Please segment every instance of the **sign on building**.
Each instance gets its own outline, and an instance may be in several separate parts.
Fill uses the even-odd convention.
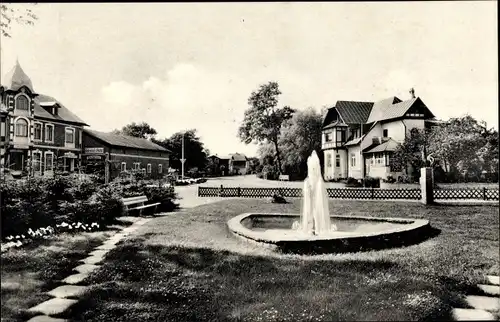
[[[104,148],[99,148],[96,147],[92,148],[85,148],[85,153],[91,154],[95,154],[104,153]]]

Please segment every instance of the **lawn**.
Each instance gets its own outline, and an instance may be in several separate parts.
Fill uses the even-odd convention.
[[[388,250],[334,255],[305,256],[276,254],[236,239],[227,230],[226,221],[233,216],[245,212],[298,212],[302,203],[298,199],[284,205],[272,204],[263,200],[242,199],[238,200],[226,200],[157,218],[140,228],[138,237],[125,242],[109,253],[104,266],[87,280],[95,286],[63,317],[76,321],[279,321],[386,320],[448,320],[451,307],[466,307],[463,300],[465,294],[481,292],[474,286],[484,274],[499,274],[499,220],[498,207],[484,206],[438,206],[428,207],[415,203],[331,201],[331,212],[340,215],[368,215],[380,217],[409,217],[430,219],[433,227],[442,230],[438,236],[413,246]]]
[[[12,248],[1,254],[1,315],[2,321],[23,321],[31,316],[26,310],[42,302],[52,298],[44,293],[63,284],[59,281],[72,274],[72,269],[79,265],[78,261],[86,257],[87,253],[117,231],[111,230],[71,234],[65,233],[42,240],[36,241],[19,248]]]

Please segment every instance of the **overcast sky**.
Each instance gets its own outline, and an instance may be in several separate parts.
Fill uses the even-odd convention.
[[[233,152],[255,154],[256,146],[242,144],[237,137],[237,129],[246,108],[248,95],[261,84],[272,80],[278,81],[282,94],[279,104],[297,108],[332,106],[338,100],[374,101],[395,95],[403,99],[409,99],[411,86],[438,118],[446,119],[468,113],[498,128],[498,82],[497,1],[471,2],[327,3],[207,3],[45,4],[37,4],[33,9],[39,17],[35,26],[12,26],[12,39],[1,38],[1,77],[10,70],[18,57],[22,67],[31,78],[36,91],[55,97],[95,129],[109,131],[133,121],[146,121],[158,130],[160,138],[185,129],[196,128],[206,146],[212,153],[225,154]]]

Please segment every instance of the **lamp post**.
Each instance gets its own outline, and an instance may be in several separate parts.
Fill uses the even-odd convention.
[[[183,132],[182,137],[182,150],[181,155],[182,153],[181,160],[181,174],[183,180],[184,178],[184,165],[186,160],[184,156],[184,138],[185,132]]]

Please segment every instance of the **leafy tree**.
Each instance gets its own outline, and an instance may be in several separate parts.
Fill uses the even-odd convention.
[[[391,166],[397,169],[405,169],[406,173],[410,173],[410,167],[414,170],[419,169],[425,165],[424,158],[423,159],[424,153],[423,149],[426,145],[427,140],[425,131],[421,130],[417,128],[413,128],[407,136],[402,144],[398,146],[391,159]]]
[[[318,156],[322,156],[321,149],[322,121],[322,115],[316,112],[312,107],[303,111],[298,112],[293,115],[292,119],[287,122],[286,126],[282,129],[279,141],[279,145],[283,152],[283,161],[288,173],[296,175],[300,179],[305,178],[307,173],[307,159],[313,151],[317,152]]]
[[[2,3],[4,4],[0,4],[0,25],[1,35],[7,37],[11,38],[11,34],[10,32],[11,28],[11,24],[14,22],[19,24],[28,25],[34,25],[34,23],[38,18],[36,14],[29,8],[20,9],[16,8],[11,4],[6,4]]]
[[[152,139],[157,133],[157,131],[148,124],[144,122],[138,124],[134,122],[131,123],[126,125],[120,130],[114,130],[113,133],[118,134],[122,134],[135,137],[148,139]]]
[[[172,151],[172,155],[170,157],[170,163],[171,167],[179,169],[181,168],[182,148],[183,133],[184,133],[184,155],[186,159],[185,168],[186,171],[191,168],[197,167],[199,169],[205,169],[208,161],[207,159],[209,152],[204,146],[197,134],[197,129],[192,129],[185,132],[177,132],[169,138],[161,140],[157,140],[153,139],[154,142]]]
[[[489,167],[493,166],[498,158],[498,134],[496,131],[487,129],[485,124],[476,120],[470,114],[463,117],[450,119],[446,125],[436,127],[431,130],[429,137],[429,152],[432,153],[445,163],[445,168],[449,167],[450,171],[458,171],[478,169],[478,165],[485,165],[487,162]]]
[[[280,108],[277,107],[278,101],[278,97],[281,93],[277,82],[270,82],[267,84],[261,85],[259,90],[252,92],[248,100],[250,107],[245,112],[244,119],[238,131],[239,138],[247,144],[254,142],[264,143],[269,142],[273,144],[275,149],[278,171],[282,172],[281,158],[279,146],[279,136],[282,125],[286,120],[290,119],[295,111],[291,108],[287,106]]]

